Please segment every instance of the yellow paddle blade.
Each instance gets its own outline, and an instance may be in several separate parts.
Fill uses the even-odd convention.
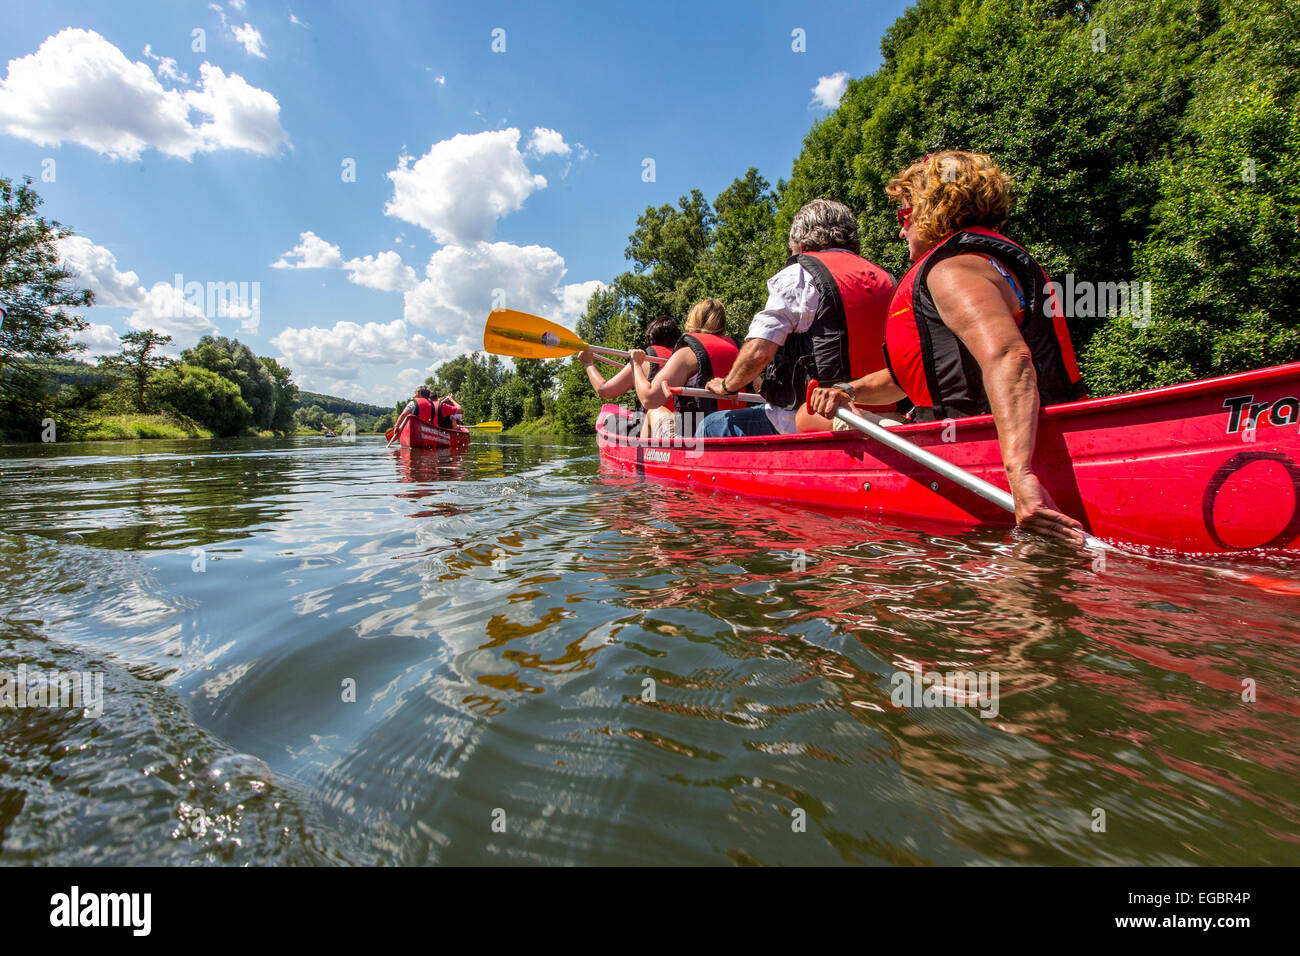
[[[501,431],[504,425],[498,421],[491,421],[468,426],[470,429],[478,429],[492,431]]]
[[[514,357],[541,359],[564,357],[586,349],[587,345],[572,331],[538,316],[509,309],[491,311],[484,332],[484,348],[489,353]]]

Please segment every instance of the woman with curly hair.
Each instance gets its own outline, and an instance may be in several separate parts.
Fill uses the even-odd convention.
[[[828,417],[851,403],[877,405],[906,398],[915,405],[913,421],[930,421],[992,413],[1019,525],[1031,530],[1073,540],[1082,536],[1082,524],[1060,511],[1031,468],[1040,406],[1073,401],[1085,396],[1064,316],[1042,268],[1025,249],[999,233],[1011,210],[1011,180],[987,154],[948,150],[924,158],[898,173],[887,186],[887,194],[899,204],[900,238],[906,240],[913,265],[894,293],[885,332],[885,368],[851,382],[815,390],[810,400],[811,412]]]

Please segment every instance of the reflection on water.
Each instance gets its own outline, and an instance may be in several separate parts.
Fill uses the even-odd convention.
[[[98,721],[61,710],[0,709],[0,861],[227,862],[1300,863],[1300,657],[1294,613],[1300,563],[1282,557],[1243,567],[1113,555],[1100,570],[1089,556],[1001,531],[921,531],[651,484],[600,470],[592,441],[479,436],[465,453],[303,440],[10,447],[1,452],[6,521],[0,540],[0,665],[104,669],[109,703]],[[967,707],[901,707],[893,693],[901,672],[996,674],[995,716]],[[214,786],[231,767],[247,777]]]

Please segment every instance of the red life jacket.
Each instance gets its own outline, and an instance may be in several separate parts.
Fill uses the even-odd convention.
[[[896,382],[916,406],[913,418],[921,422],[989,413],[990,408],[978,363],[956,335],[941,321],[925,280],[937,263],[956,255],[972,253],[1001,262],[1019,284],[1025,298],[1024,319],[1020,329],[1033,358],[1041,404],[1045,406],[1078,400],[1086,395],[1062,309],[1043,269],[1022,246],[986,227],[970,227],[949,235],[913,265],[896,290],[890,307],[885,339],[885,360]]]
[[[666,359],[670,358],[673,353],[672,349],[663,346],[655,345],[650,345],[646,350],[647,354]],[[656,374],[662,367],[660,364],[650,363],[650,369],[647,377],[649,381],[653,381]],[[662,407],[666,409],[670,412],[674,411],[674,403],[672,399],[668,399]],[[639,397],[637,403],[641,408]]]
[[[775,405],[795,409],[804,399],[808,380],[815,379],[825,385],[849,381],[884,367],[882,346],[894,282],[887,271],[859,255],[843,249],[830,249],[793,255],[786,264],[797,263],[809,273],[818,292],[818,309],[808,330],[788,336],[765,378],[764,395]],[[893,411],[893,404],[868,407],[874,411]]]
[[[678,348],[690,348],[697,359],[697,372],[686,383],[688,387],[702,388],[714,377],[725,378],[731,369],[739,353],[739,344],[731,336],[702,332],[684,334],[678,344]],[[729,399],[717,399],[682,396],[677,401],[677,411],[694,413],[699,417],[717,411],[747,407],[745,403]]]
[[[430,400],[420,397],[416,397],[414,401],[417,407],[417,417],[421,420],[431,423],[434,421],[434,405]]]
[[[434,410],[436,417],[436,423],[440,428],[450,429],[456,427],[452,417],[453,416],[461,413],[460,406],[453,401],[440,399],[435,405]]]

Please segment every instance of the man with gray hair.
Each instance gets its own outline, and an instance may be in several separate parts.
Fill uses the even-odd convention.
[[[856,219],[845,204],[818,198],[802,207],[791,224],[789,239],[790,258],[780,272],[768,280],[768,296],[764,309],[753,317],[745,342],[726,378],[713,378],[706,386],[721,397],[731,396],[766,369],[762,392],[768,404],[707,415],[696,430],[696,437],[725,437],[781,434],[796,432],[795,411],[803,401],[807,383],[814,379],[827,386],[847,382],[884,366],[882,343],[895,280],[885,270],[860,256]]]

